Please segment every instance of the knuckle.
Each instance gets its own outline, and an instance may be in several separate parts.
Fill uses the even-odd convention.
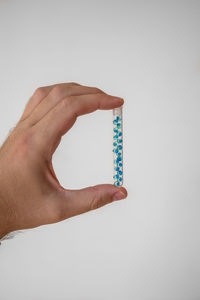
[[[73,97],[71,96],[69,97],[67,97],[62,100],[62,104],[64,107],[64,108],[68,110],[68,109],[72,107],[73,99]]]
[[[92,200],[90,205],[90,209],[93,210],[97,209],[101,207],[101,203],[99,199],[98,198],[94,196]]]
[[[63,89],[62,85],[56,85],[52,90],[52,92],[56,97],[60,98],[61,97],[63,93]]]
[[[49,220],[51,220],[51,223],[54,223],[59,222],[67,218],[68,217],[64,206],[64,201],[65,200],[62,196],[59,191],[53,191],[52,193],[51,200],[54,200],[52,201],[48,201],[47,206],[47,212]],[[61,203],[59,200],[62,199],[63,199],[63,201]],[[56,200],[54,199],[59,199],[58,201],[54,201]]]
[[[69,82],[68,85],[71,86],[75,86],[73,85],[78,86],[76,85],[80,86],[81,85],[75,82]]]
[[[102,197],[100,193],[96,187],[91,187],[93,195],[90,203],[90,210],[94,210],[100,208],[102,205]]]
[[[34,93],[34,97],[35,96],[39,98],[42,98],[46,96],[46,92],[44,87],[40,87],[36,89]]]
[[[92,88],[95,90],[93,91],[99,94],[105,93],[102,91],[102,90],[96,87]]]
[[[28,154],[33,147],[32,148],[33,140],[33,134],[30,129],[29,129],[22,132],[15,138],[14,146],[13,149],[16,155],[22,156],[23,159],[27,157]]]

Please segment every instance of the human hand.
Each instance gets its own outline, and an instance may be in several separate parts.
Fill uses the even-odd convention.
[[[58,222],[65,219],[88,211],[100,207],[113,201],[122,199],[127,196],[127,192],[125,188],[121,187],[116,187],[110,184],[103,184],[85,188],[80,190],[74,190],[66,189],[60,185],[52,166],[52,156],[59,144],[63,135],[72,127],[78,116],[96,111],[98,109],[107,110],[115,108],[123,105],[123,99],[111,96],[96,88],[83,86],[75,83],[64,83],[38,88],[30,99],[26,106],[22,116],[14,129],[4,143],[0,149],[0,238],[10,232],[17,230],[31,228],[46,224]]]

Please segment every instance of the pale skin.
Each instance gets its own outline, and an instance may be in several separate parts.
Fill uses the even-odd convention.
[[[47,224],[55,223],[71,217],[100,207],[116,200],[120,200],[126,198],[127,192],[124,187],[116,187],[111,184],[105,184],[97,185],[77,190],[71,190],[62,186],[57,178],[52,165],[52,156],[59,144],[63,135],[72,127],[78,117],[84,114],[92,113],[98,109],[103,110],[110,110],[123,105],[124,100],[118,97],[109,95],[97,88],[84,86],[73,82],[69,83],[56,84],[51,86],[41,87],[36,90],[28,102],[22,115],[14,130],[13,130],[0,149],[0,238],[13,231],[31,228]]]

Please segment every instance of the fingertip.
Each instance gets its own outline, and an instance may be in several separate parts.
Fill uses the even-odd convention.
[[[128,194],[126,189],[123,187],[118,187],[120,188],[116,188],[115,193],[113,195],[113,199],[114,201],[119,200],[125,199],[126,198]]]
[[[128,196],[128,192],[127,192],[126,188],[121,186],[119,189],[126,195],[126,198]]]
[[[124,99],[123,98],[119,98],[121,102],[121,105],[125,104],[124,103]]]
[[[115,103],[117,106],[118,107],[122,106],[124,103],[124,99],[120,97],[115,97]]]

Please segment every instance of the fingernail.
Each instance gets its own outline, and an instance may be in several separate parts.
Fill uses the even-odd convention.
[[[116,192],[113,196],[113,200],[115,201],[117,200],[121,200],[125,198],[126,198],[126,194],[121,191]]]
[[[117,99],[118,103],[123,104],[124,103],[124,99],[123,98],[119,98],[119,96]]]

